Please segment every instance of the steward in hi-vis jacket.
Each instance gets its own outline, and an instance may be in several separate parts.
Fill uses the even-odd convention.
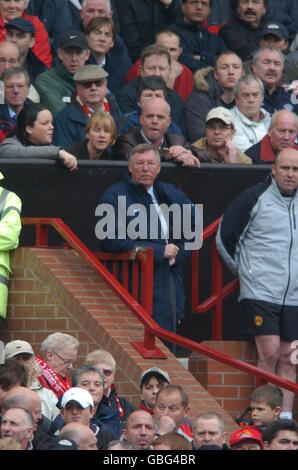
[[[19,236],[21,229],[21,216],[20,218],[22,204],[20,198],[14,193],[5,189],[0,186],[0,320],[6,318],[6,313],[8,293],[8,284],[10,272],[9,251],[18,247],[19,240]],[[0,171],[0,180],[4,178],[4,177]]]

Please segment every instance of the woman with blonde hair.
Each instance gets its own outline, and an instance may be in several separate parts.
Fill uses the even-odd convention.
[[[74,143],[66,150],[79,159],[102,160],[113,160],[111,149],[116,140],[116,126],[113,117],[107,113],[94,113],[90,118],[84,130],[86,138],[82,143]]]

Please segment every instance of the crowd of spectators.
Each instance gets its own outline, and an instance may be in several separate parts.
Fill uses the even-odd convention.
[[[163,98],[169,103],[167,127],[154,118],[150,126],[159,129],[161,136],[175,134],[181,146],[187,142],[196,157],[195,148],[199,139],[206,139],[206,117],[211,109],[221,107],[231,110],[233,117],[231,125],[235,131],[224,140],[235,147],[234,154],[244,152],[245,158],[220,159],[209,145],[209,157],[200,152],[202,162],[249,163],[248,157],[266,136],[274,113],[283,109],[296,114],[297,42],[297,6],[295,0],[279,2],[278,9],[275,0],[227,0],[223,3],[216,0],[138,0],[76,0],[17,1],[0,0],[0,99],[0,142],[16,136],[19,116],[23,108],[39,102],[51,113],[53,124],[53,145],[65,149],[76,149],[76,159],[127,159],[126,140],[131,145],[145,141],[160,149],[172,146],[166,139],[151,140],[143,126],[145,100],[155,97]],[[116,138],[107,139],[103,149],[88,151],[90,131],[86,125],[92,114],[108,113],[116,124]],[[11,158],[5,146],[0,146],[0,158]],[[253,163],[270,162],[273,158],[253,158]],[[109,133],[113,125],[108,121],[100,126]],[[193,158],[178,164],[199,166]],[[218,118],[214,118],[217,127],[222,125]],[[148,88],[151,92],[145,93],[144,86]],[[271,156],[277,152],[273,146]]]
[[[298,450],[298,429],[296,421],[279,418],[283,401],[283,393],[278,387],[268,384],[255,389],[250,397],[251,418],[229,436],[227,432],[223,416],[213,411],[202,412],[191,422],[188,417],[192,408],[189,397],[181,385],[173,384],[167,371],[154,367],[144,371],[140,378],[140,402],[135,406],[117,393],[115,383],[116,363],[114,357],[106,350],[96,350],[89,353],[80,367],[76,366],[80,345],[77,339],[68,334],[57,332],[50,335],[42,342],[39,354],[35,356],[32,346],[24,340],[15,340],[5,345],[5,363],[0,368],[0,418],[1,428],[0,449],[13,450],[170,450],[200,451],[205,450]]]
[[[128,161],[131,152],[138,144],[149,144],[160,153],[161,161],[194,168],[198,172],[202,163],[231,164],[272,164],[282,149],[297,149],[298,41],[298,0],[43,0],[0,0],[0,159],[58,159],[70,172],[79,170],[79,160],[101,160]],[[54,333],[43,342],[36,358],[31,344],[19,339],[5,345],[5,364],[0,367],[1,449],[28,450],[101,450],[105,449],[140,450],[144,449],[165,450],[287,450],[298,449],[298,428],[295,420],[280,418],[283,401],[282,391],[273,385],[260,386],[250,397],[251,419],[229,437],[226,432],[223,417],[213,412],[201,412],[192,423],[188,418],[191,405],[182,385],[173,384],[168,372],[154,367],[144,372],[140,378],[140,407],[136,407],[118,393],[115,384],[116,362],[108,351],[97,350],[90,353],[81,367],[75,368],[80,342],[65,333]]]

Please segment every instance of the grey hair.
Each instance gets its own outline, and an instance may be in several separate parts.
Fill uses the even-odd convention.
[[[218,422],[220,429],[222,433],[225,431],[225,423],[221,415],[215,412],[202,412],[195,418],[192,425],[193,431],[196,429],[197,425],[197,421],[200,419],[210,420],[211,419],[216,419]]]
[[[25,77],[26,84],[29,88],[30,84],[30,78],[28,73],[23,67],[19,66],[14,66],[16,67],[10,67],[5,70],[4,71],[2,75],[2,80],[5,84],[5,81],[13,76],[17,76],[22,75]]]
[[[85,362],[86,365],[96,365],[97,363],[104,362],[110,365],[113,371],[113,373],[115,373],[116,367],[116,362],[112,354],[105,350],[95,350],[87,355]]]
[[[77,387],[80,377],[84,374],[90,372],[96,373],[101,379],[102,385],[104,385],[104,376],[101,370],[97,367],[93,365],[84,365],[74,370],[72,378],[72,387]]]
[[[139,153],[140,155],[149,151],[153,151],[154,152],[158,162],[159,164],[161,160],[159,151],[152,145],[151,144],[143,143],[145,144],[141,144],[137,145],[131,149],[128,155],[128,161],[131,162],[135,154]]]
[[[74,349],[78,349],[80,344],[78,340],[74,337],[68,334],[57,332],[55,332],[47,337],[41,344],[41,348],[40,349],[41,355],[45,354],[50,350],[56,350],[60,351],[64,349],[64,348],[71,347]]]
[[[266,51],[273,52],[277,52],[280,56],[282,63],[283,67],[285,63],[285,57],[283,53],[278,49],[275,47],[265,46],[267,47],[261,48],[260,48],[253,53],[252,58],[252,66],[256,65],[259,59],[261,54]]]
[[[109,442],[107,450],[135,450],[133,445],[131,443],[124,441],[118,440],[114,440]]]
[[[108,11],[111,12],[111,4],[110,0],[106,0],[106,3]],[[85,7],[88,2],[88,0],[83,0],[82,4],[82,8],[86,8]]]
[[[236,82],[234,86],[234,93],[236,97],[238,97],[239,89],[241,84],[249,85],[253,82],[257,82],[259,86],[261,92],[264,97],[264,86],[262,81],[257,77],[256,78],[253,74],[249,74],[242,77],[238,80]]]
[[[3,410],[7,411],[13,409],[19,409],[23,410],[25,414],[28,427],[33,427],[34,425],[34,419],[32,413],[27,409],[21,406],[16,406],[4,407],[2,406]],[[3,415],[4,418],[5,414],[5,412]],[[2,405],[4,404],[4,400],[3,403]],[[2,419],[3,421],[3,418]]]

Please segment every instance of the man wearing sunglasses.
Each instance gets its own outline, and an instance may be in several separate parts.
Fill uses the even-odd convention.
[[[116,369],[116,363],[114,357],[107,350],[95,350],[87,355],[85,362],[85,366],[94,366],[101,370],[104,376],[103,395],[100,405],[102,406],[97,409],[94,416],[100,421],[102,416],[102,411],[104,407],[110,409],[110,421],[106,420],[107,425],[113,421],[113,432],[116,433],[118,438],[120,437],[123,429],[123,425],[130,413],[137,409],[127,400],[123,397],[118,395],[114,382]]]
[[[76,83],[76,91],[72,98],[72,102],[59,112],[54,121],[54,135],[53,144],[61,146],[66,148],[74,143],[81,143],[85,138],[84,129],[90,116],[94,113],[108,112],[119,126],[121,113],[115,99],[111,94],[107,94],[107,80],[108,74],[103,68],[96,65],[83,65],[75,74],[73,78]]]

